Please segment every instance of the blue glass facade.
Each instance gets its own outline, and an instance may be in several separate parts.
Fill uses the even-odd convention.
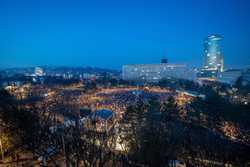
[[[224,62],[223,55],[221,49],[221,42],[222,38],[220,36],[216,35],[211,35],[206,38],[204,42],[204,63],[203,68],[206,69],[218,72],[223,72],[224,68]]]

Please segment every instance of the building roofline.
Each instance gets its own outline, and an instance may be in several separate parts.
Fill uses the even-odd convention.
[[[149,65],[153,66],[157,65],[168,66],[187,66],[187,64],[176,64],[162,63],[157,63],[153,64],[125,64],[121,66],[142,66]]]

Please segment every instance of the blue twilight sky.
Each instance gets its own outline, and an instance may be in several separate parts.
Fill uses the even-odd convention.
[[[0,67],[5,67],[47,65],[88,66],[93,66],[119,69],[122,64],[145,63],[158,63],[160,59],[164,56],[168,58],[171,63],[185,63],[199,67],[202,63],[203,39],[208,35],[215,33],[223,36],[223,50],[226,67],[233,67],[246,66],[250,64],[250,0],[153,0],[149,1],[135,0],[87,0],[19,0],[0,0]]]

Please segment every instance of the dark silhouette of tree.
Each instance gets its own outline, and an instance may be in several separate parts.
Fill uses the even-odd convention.
[[[0,115],[1,125],[5,130],[7,132],[11,134],[13,148],[8,149],[10,154],[12,149],[13,150],[17,150],[22,147],[28,149],[36,149],[40,143],[41,136],[38,134],[41,132],[41,128],[39,124],[39,116],[34,113],[33,112],[24,110],[18,107],[17,108],[17,103],[14,98],[10,95],[5,90],[1,90],[0,93]]]

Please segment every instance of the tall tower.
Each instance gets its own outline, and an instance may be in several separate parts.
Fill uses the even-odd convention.
[[[210,35],[212,36],[208,36],[204,41],[204,61],[203,68],[208,70],[212,70],[218,72],[223,72],[224,68],[224,60],[223,55],[221,49],[221,43],[222,37],[218,35]]]
[[[161,60],[161,64],[167,64],[168,62],[168,58],[167,60],[165,53]]]
[[[168,63],[168,59],[164,58],[161,59],[161,64],[167,64]]]

